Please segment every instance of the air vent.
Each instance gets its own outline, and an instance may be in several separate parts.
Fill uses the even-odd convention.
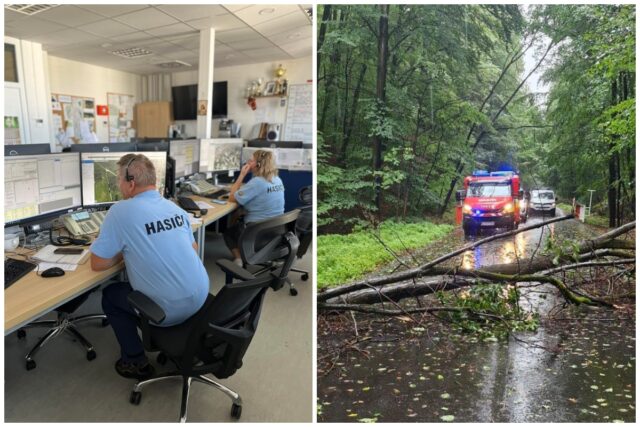
[[[58,6],[59,5],[36,5],[14,4],[5,5],[5,8],[10,10],[30,16],[34,15],[40,12],[48,10]]]
[[[111,51],[112,54],[128,59],[133,59],[146,56],[151,55],[153,52],[144,48],[134,47],[130,48],[122,49]]]
[[[191,65],[189,63],[177,60],[155,64],[161,68],[172,69],[184,67],[190,67]]]

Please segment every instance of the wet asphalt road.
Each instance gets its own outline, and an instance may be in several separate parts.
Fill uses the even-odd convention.
[[[454,333],[449,328],[435,323],[424,329],[398,320],[375,324],[368,340],[359,344],[358,351],[346,350],[334,366],[318,374],[318,422],[374,421],[382,422],[590,422],[635,421],[635,321],[608,311],[581,308],[566,312],[564,321],[545,322],[536,332],[521,333],[507,341],[485,342]],[[589,229],[577,221],[569,219],[484,245],[463,255],[462,267],[471,268],[526,259],[542,250],[548,236],[582,239],[592,235]],[[527,296],[527,301],[544,314],[557,307],[559,302],[554,289],[546,288]],[[347,328],[324,335],[321,328],[318,334],[320,358],[324,349],[353,337],[353,331]],[[542,217],[531,217],[526,225],[542,221]],[[460,245],[467,243],[459,230]]]

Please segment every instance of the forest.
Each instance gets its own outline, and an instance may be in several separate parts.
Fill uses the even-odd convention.
[[[320,5],[317,41],[318,109],[318,234],[350,232],[355,225],[374,224],[390,219],[406,221],[417,218],[445,216],[453,211],[455,191],[461,186],[461,179],[473,170],[509,168],[520,172],[525,188],[552,187],[563,201],[587,203],[592,189],[594,210],[609,218],[609,227],[619,226],[635,217],[635,5],[431,5]],[[539,74],[548,89],[541,93],[530,88],[531,76]]]

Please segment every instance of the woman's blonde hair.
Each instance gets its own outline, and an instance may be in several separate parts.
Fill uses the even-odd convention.
[[[253,153],[253,157],[256,162],[256,170],[255,175],[263,178],[270,182],[273,177],[278,175],[278,171],[276,166],[274,157],[272,151],[262,150],[258,150]]]

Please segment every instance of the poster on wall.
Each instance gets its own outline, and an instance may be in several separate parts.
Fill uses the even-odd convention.
[[[55,132],[57,144],[66,147],[78,143],[93,143],[98,142],[96,131],[95,110],[94,112],[95,100],[92,98],[58,94],[52,94],[51,98],[52,122]]]
[[[133,126],[134,96],[125,94],[107,93],[107,98],[109,117],[109,142],[130,142],[131,138],[135,136],[135,130]]]
[[[311,143],[313,135],[313,112],[312,108],[313,104],[312,88],[312,84],[297,84],[295,85],[290,85],[289,91],[287,112],[283,140],[288,141],[302,141],[305,143]]]

